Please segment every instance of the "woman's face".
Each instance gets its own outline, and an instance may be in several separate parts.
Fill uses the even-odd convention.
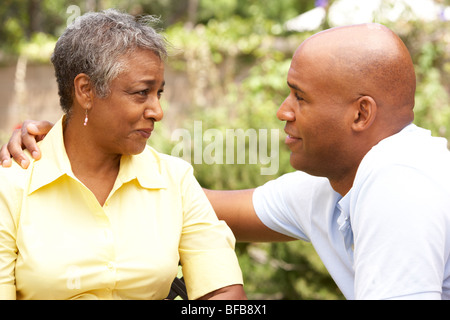
[[[94,97],[92,108],[89,112],[89,119],[88,126],[96,130],[94,137],[99,147],[105,152],[113,154],[138,154],[142,152],[154,128],[154,123],[163,119],[163,113],[159,100],[164,89],[164,63],[156,54],[148,50],[137,50],[122,58],[123,70],[110,84],[110,95],[105,98]]]

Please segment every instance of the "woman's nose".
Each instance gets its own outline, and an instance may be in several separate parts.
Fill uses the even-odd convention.
[[[162,120],[164,114],[161,106],[160,101],[159,99],[152,99],[152,101],[148,107],[144,110],[144,117],[147,119],[155,119],[153,120],[158,121]]]

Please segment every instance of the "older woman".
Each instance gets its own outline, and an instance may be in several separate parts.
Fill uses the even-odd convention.
[[[242,286],[242,277],[234,251],[234,237],[225,223],[218,221],[205,195],[193,176],[191,166],[179,159],[160,154],[146,145],[155,125],[163,116],[159,100],[164,88],[164,58],[166,54],[164,39],[142,20],[136,21],[132,16],[112,10],[86,14],[64,32],[57,43],[52,58],[59,89],[60,101],[64,115],[41,143],[42,159],[33,163],[24,171],[17,164],[11,169],[0,168],[0,299],[162,299],[166,297],[181,261],[189,298],[245,298]]]

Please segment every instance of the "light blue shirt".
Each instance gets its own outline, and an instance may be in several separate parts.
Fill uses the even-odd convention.
[[[450,299],[450,155],[445,138],[432,138],[429,131],[410,125],[399,133],[380,142],[364,158],[359,167],[352,189],[343,197],[334,191],[326,178],[311,176],[302,172],[289,173],[256,189],[253,198],[254,208],[261,221],[271,229],[286,235],[311,242],[338,286],[347,299]]]

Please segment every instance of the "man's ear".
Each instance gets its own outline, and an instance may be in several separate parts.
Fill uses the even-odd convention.
[[[375,101],[372,97],[368,96],[362,96],[355,102],[354,109],[354,117],[352,125],[352,129],[357,132],[363,131],[369,128],[372,124],[376,117],[377,111],[377,105]]]
[[[94,98],[94,92],[91,81],[89,76],[83,73],[80,73],[75,77],[74,82],[74,98],[81,106],[89,108],[89,106],[92,106],[93,96]]]

